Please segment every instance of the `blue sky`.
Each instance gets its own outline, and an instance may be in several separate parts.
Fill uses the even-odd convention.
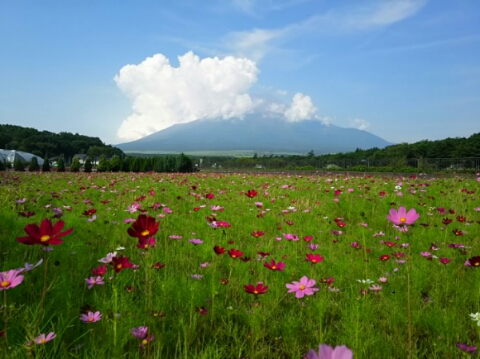
[[[480,2],[441,0],[184,0],[131,1],[125,0],[42,1],[4,0],[0,4],[0,122],[56,132],[65,131],[99,137],[106,143],[119,143],[135,139],[173,125],[201,118],[233,119],[252,112],[289,121],[313,119],[338,126],[364,129],[392,142],[410,142],[467,136],[480,131]]]

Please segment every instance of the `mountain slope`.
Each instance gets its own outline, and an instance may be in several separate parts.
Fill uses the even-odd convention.
[[[353,151],[357,148],[368,149],[374,147],[382,148],[392,144],[366,131],[350,128],[343,128],[332,125],[324,125],[317,121],[288,122],[273,118],[265,118],[258,115],[249,115],[243,120],[199,120],[184,124],[178,124],[135,141],[116,145],[121,149],[127,151],[138,150],[149,151],[215,151],[248,150],[272,152],[296,152],[301,153],[313,150],[316,154]]]

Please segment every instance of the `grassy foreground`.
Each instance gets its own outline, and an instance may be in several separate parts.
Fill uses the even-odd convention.
[[[158,174],[0,173],[0,267],[2,354],[5,358],[233,358],[300,358],[320,344],[347,345],[357,358],[457,358],[469,355],[480,340],[480,297],[480,225],[479,180],[470,178],[395,178],[322,175],[300,176],[257,174]],[[397,228],[385,217],[402,206],[421,215],[414,223]]]

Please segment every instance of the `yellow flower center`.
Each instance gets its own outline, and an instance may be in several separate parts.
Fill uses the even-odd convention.
[[[317,262],[316,259],[312,259],[312,263],[316,263]]]
[[[121,264],[117,264],[116,267],[117,269],[121,269],[122,267],[122,265]]]
[[[147,345],[148,343],[148,342],[145,338],[142,342],[142,345]]]
[[[474,265],[475,266],[477,267],[480,266],[480,262],[475,262]],[[3,281],[2,284],[3,286]]]
[[[93,322],[94,318],[92,317],[88,319],[89,322]]]
[[[304,290],[305,288],[305,286],[304,285],[300,285],[299,288],[300,290]]]
[[[51,237],[48,235],[44,235],[40,237],[41,242],[44,242],[50,240]]]
[[[10,282],[8,281],[3,281],[0,283],[0,287],[3,287],[4,288],[9,286],[10,284]]]
[[[41,344],[46,343],[46,339],[45,338],[41,338],[43,339],[40,339],[40,343],[43,343]]]
[[[256,290],[255,289],[253,293],[255,294],[258,294],[258,291]]]
[[[276,266],[274,265],[273,264],[272,269],[276,269]]]
[[[148,236],[150,234],[149,230],[145,229],[147,230],[142,231],[141,234],[143,236]]]
[[[408,220],[404,217],[402,217],[398,220],[402,223],[404,223]]]
[[[235,258],[236,258],[236,255],[233,255],[230,257]]]

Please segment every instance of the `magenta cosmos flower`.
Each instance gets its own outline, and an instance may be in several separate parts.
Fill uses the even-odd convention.
[[[411,209],[407,212],[405,207],[401,206],[398,211],[393,208],[389,211],[390,215],[385,217],[387,218],[387,219],[396,225],[410,225],[414,223],[419,217],[419,215],[416,211],[415,209]]]
[[[56,337],[56,334],[54,332],[50,332],[48,335],[42,334],[35,338],[34,337],[34,341],[37,345],[41,345],[46,343],[52,340]]]
[[[19,270],[15,269],[5,272],[0,273],[0,290],[5,290],[13,288],[19,285],[23,281],[24,277],[24,276],[19,274],[23,272],[23,267],[22,270]]]
[[[93,323],[98,321],[102,318],[102,314],[98,311],[94,313],[90,311],[86,314],[82,314],[80,318],[84,323]]]
[[[307,355],[307,359],[353,359],[353,352],[348,347],[344,345],[333,348],[325,344],[321,344],[317,353],[313,348]]]
[[[314,279],[310,279],[306,276],[303,276],[300,280],[300,282],[298,282],[294,281],[293,284],[288,283],[286,286],[289,290],[288,293],[292,293],[295,292],[296,297],[299,298],[303,298],[305,294],[306,295],[312,295],[319,289],[315,287],[316,282]]]

